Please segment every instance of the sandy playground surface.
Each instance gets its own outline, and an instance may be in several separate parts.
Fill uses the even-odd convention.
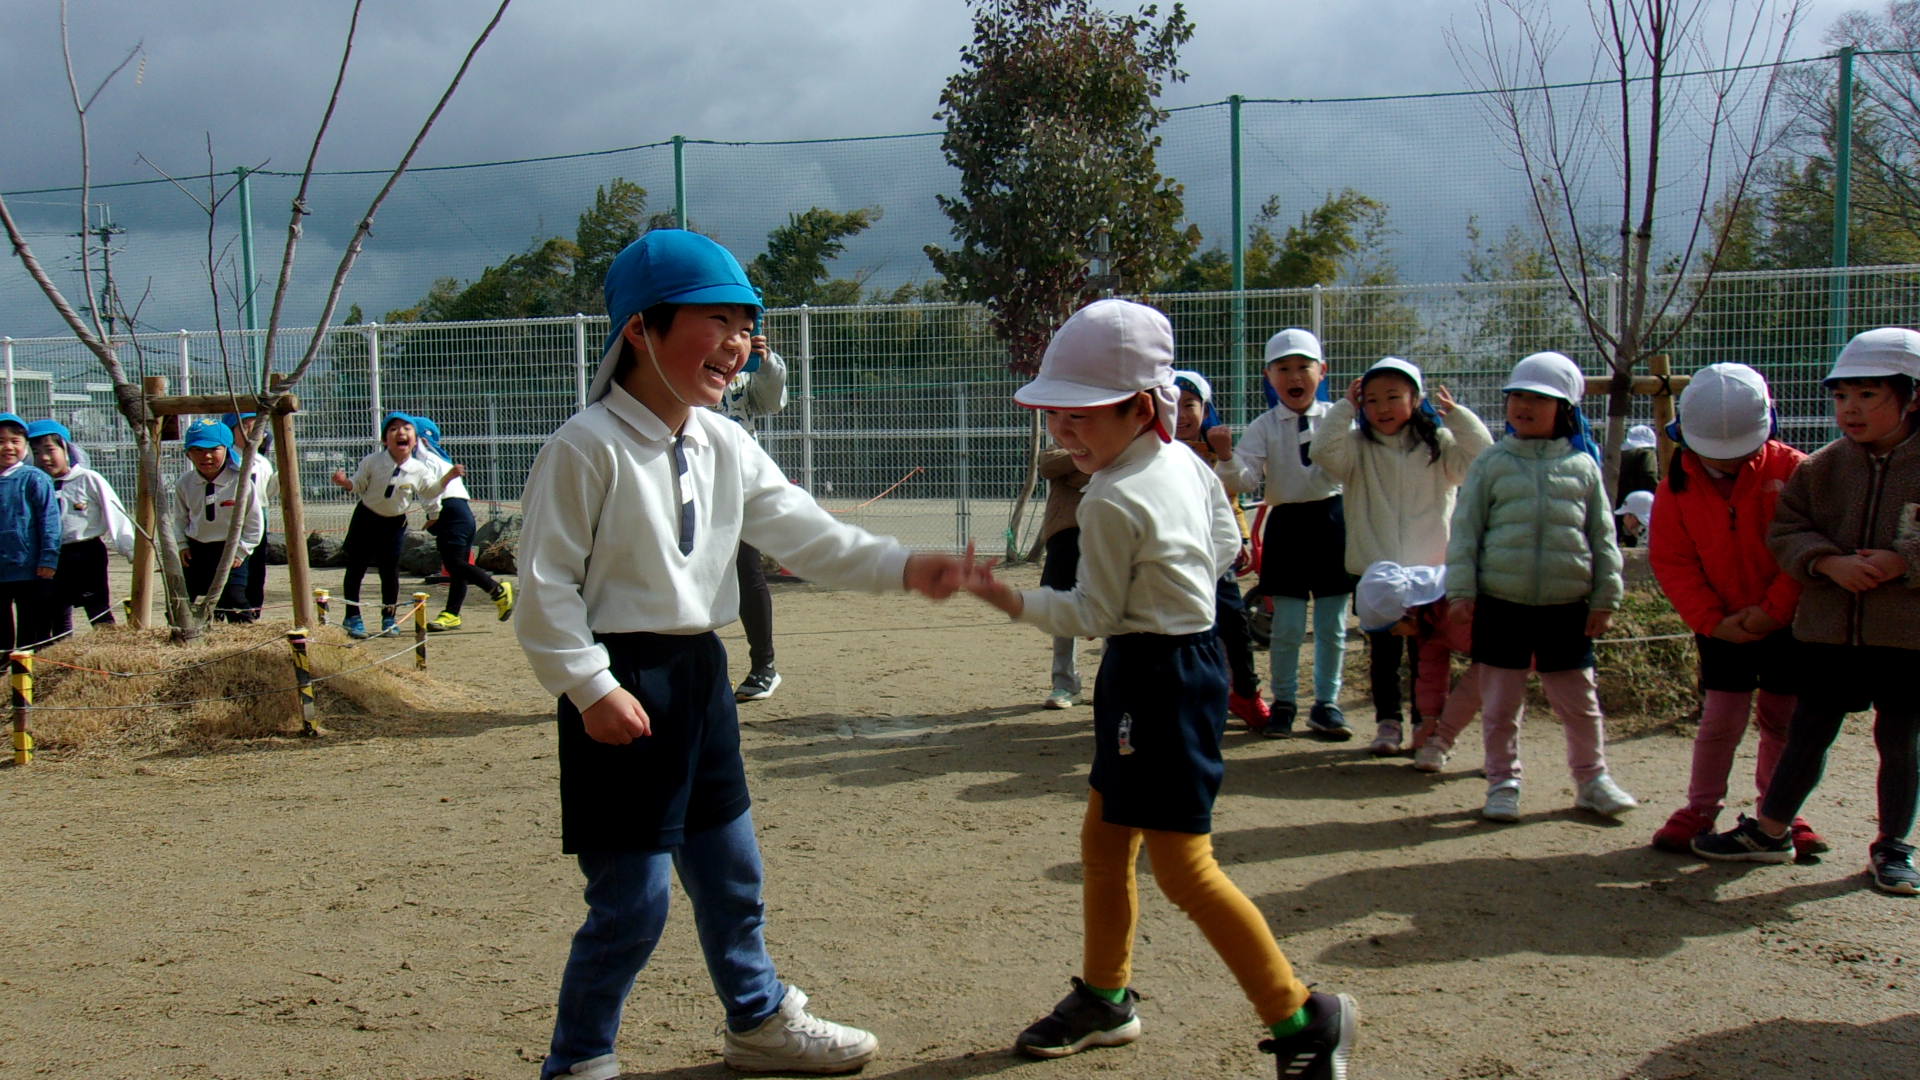
[[[557,976],[581,912],[576,868],[560,854],[552,708],[481,597],[463,633],[434,636],[431,672],[485,709],[336,720],[323,740],[259,739],[206,750],[57,757],[0,770],[5,912],[0,947],[0,1077],[532,1078],[549,1034]],[[1920,903],[1870,892],[1861,870],[1873,829],[1872,750],[1864,722],[1852,721],[1807,814],[1837,846],[1822,862],[1782,867],[1715,866],[1650,850],[1646,839],[1684,793],[1689,743],[1670,732],[1615,743],[1612,770],[1647,805],[1619,826],[1574,813],[1551,717],[1533,713],[1526,743],[1530,777],[1520,825],[1481,823],[1477,739],[1437,778],[1348,745],[1230,735],[1215,843],[1229,874],[1260,905],[1306,980],[1356,995],[1364,1015],[1355,1052],[1355,1078],[1907,1078],[1920,1064]],[[781,584],[775,596],[783,686],[772,700],[742,707],[744,747],[768,869],[769,938],[784,975],[807,990],[821,1014],[875,1029],[883,1050],[864,1075],[898,1080],[1272,1077],[1249,1007],[1194,928],[1145,879],[1135,978],[1146,1032],[1137,1044],[1048,1063],[1023,1060],[1005,1048],[1065,990],[1079,953],[1077,832],[1090,753],[1088,708],[1043,712],[1048,642],[972,601],[873,598]],[[629,1004],[619,1050],[631,1079],[718,1080],[718,1016],[683,901]],[[743,670],[738,627],[725,634]]]

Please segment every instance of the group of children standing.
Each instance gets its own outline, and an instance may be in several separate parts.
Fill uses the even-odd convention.
[[[91,623],[114,622],[107,581],[108,545],[129,559],[134,545],[131,521],[109,482],[90,468],[66,426],[54,420],[27,421],[12,413],[0,413],[0,652],[36,648],[72,633],[72,607],[82,607]]]
[[[1615,817],[1637,804],[1608,774],[1592,653],[1623,593],[1616,525],[1584,414],[1579,367],[1557,352],[1525,357],[1505,384],[1503,438],[1396,357],[1374,364],[1335,405],[1316,400],[1325,362],[1313,334],[1287,329],[1268,343],[1265,369],[1278,403],[1233,445],[1200,375],[1173,369],[1173,331],[1159,311],[1118,299],[1089,304],[1061,327],[1016,402],[1042,411],[1057,448],[1046,467],[1079,502],[1048,521],[1049,568],[1039,589],[1016,591],[971,557],[917,554],[834,519],[786,481],[760,448],[710,411],[746,361],[761,302],[730,253],[695,233],[655,229],[617,257],[605,283],[612,328],[589,401],[544,447],[528,480],[521,554],[528,590],[518,634],[537,675],[558,700],[563,848],[578,858],[588,909],[565,968],[544,1077],[612,1078],[620,1011],[665,922],[670,872],[686,887],[709,970],[727,1011],[722,1057],[735,1068],[807,1073],[854,1072],[878,1052],[872,1034],[812,1016],[805,993],[778,980],[764,943],[761,866],[718,628],[733,619],[739,594],[728,560],[744,540],[821,581],[871,590],[906,588],[937,599],[965,590],[1069,645],[1048,704],[1074,703],[1073,638],[1107,640],[1094,688],[1093,763],[1081,832],[1085,951],[1070,993],[1015,1040],[1022,1052],[1044,1058],[1133,1041],[1142,1030],[1130,978],[1138,851],[1148,849],[1160,887],[1202,930],[1249,997],[1281,1077],[1345,1077],[1358,1013],[1347,995],[1310,991],[1296,976],[1263,917],[1217,865],[1209,838],[1227,714],[1278,735],[1298,716],[1298,654],[1311,619],[1317,646],[1307,729],[1329,740],[1352,737],[1337,701],[1349,595],[1375,650],[1376,753],[1414,748],[1416,768],[1438,771],[1475,713],[1483,715],[1490,820],[1519,819],[1521,690],[1534,670],[1564,726],[1578,807]],[[1709,701],[1688,802],[1655,841],[1718,858],[1781,859],[1816,838],[1796,817],[1845,710],[1877,706],[1882,834],[1871,850],[1875,885],[1889,892],[1916,892],[1911,858],[1920,708],[1900,660],[1920,645],[1920,440],[1913,439],[1920,333],[1876,330],[1852,343],[1828,380],[1845,437],[1804,463],[1753,423],[1765,383],[1739,364],[1705,370],[1681,399],[1682,449],[1647,513],[1662,582],[1692,559],[1693,582],[1668,585],[1702,639]],[[1259,698],[1249,652],[1231,626],[1248,535],[1227,492],[1257,490],[1268,506],[1260,593],[1275,603],[1271,706]],[[1765,791],[1760,817],[1710,833],[1754,688],[1762,691]],[[1394,670],[1409,638],[1418,676],[1410,740]],[[1839,676],[1788,704],[1774,676],[1816,668]],[[1452,652],[1471,657],[1467,676],[1447,687]]]

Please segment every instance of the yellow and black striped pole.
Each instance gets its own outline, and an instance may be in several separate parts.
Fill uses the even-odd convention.
[[[328,625],[330,596],[329,590],[325,588],[315,588],[313,592],[319,625],[323,626]]]
[[[301,712],[302,734],[306,736],[319,735],[318,730],[313,722],[314,698],[310,657],[308,651],[308,636],[306,628],[298,627],[287,632],[286,636],[293,654],[297,693]]]
[[[33,652],[29,650],[9,652],[9,680],[13,713],[12,745],[15,765],[26,765],[32,761],[33,741],[29,728],[29,717],[33,692]]]
[[[416,592],[412,594],[415,605],[413,615],[415,642],[416,670],[424,670],[427,665],[427,651],[426,642],[428,634],[426,608],[429,594],[422,592]]]

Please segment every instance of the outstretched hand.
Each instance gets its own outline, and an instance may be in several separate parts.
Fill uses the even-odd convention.
[[[1443,418],[1452,412],[1457,403],[1447,387],[1443,384],[1437,384],[1432,388],[1431,397],[1435,409]]]
[[[908,556],[903,575],[903,587],[935,601],[945,600],[962,587],[965,575],[964,564],[953,555],[933,553],[915,553]]]
[[[1004,582],[994,577],[992,571],[998,560],[989,560],[984,563],[976,562],[974,546],[969,543],[964,563],[963,587],[969,592],[1010,616],[1017,617],[1024,609],[1024,602],[1020,593]]]

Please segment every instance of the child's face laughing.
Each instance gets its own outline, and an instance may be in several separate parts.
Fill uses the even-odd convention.
[[[384,443],[390,455],[396,463],[403,462],[411,457],[417,442],[417,433],[413,424],[397,421],[391,423],[386,427],[383,438]]]
[[[1201,429],[1205,418],[1206,403],[1193,391],[1182,389],[1178,406],[1176,410],[1176,438],[1185,441],[1199,438],[1204,434]]]
[[[32,451],[36,465],[53,477],[65,477],[70,471],[70,463],[65,444],[58,435],[45,435],[33,441]]]
[[[633,374],[627,384],[629,392],[676,428],[690,408],[715,406],[723,400],[726,390],[748,361],[756,313],[751,307],[735,304],[681,306],[664,336],[645,329],[638,317],[628,323],[628,346],[636,352]],[[651,343],[652,359],[646,354]]]
[[[8,469],[24,460],[28,452],[28,443],[23,431],[17,430],[10,425],[0,429],[0,469]]]
[[[1304,413],[1312,406],[1323,375],[1322,364],[1306,356],[1291,355],[1278,358],[1267,365],[1265,371],[1267,380],[1278,395],[1282,404],[1297,413]]]
[[[1093,474],[1111,464],[1145,429],[1152,412],[1142,413],[1139,396],[1114,405],[1074,409],[1043,409],[1049,434],[1059,446],[1067,450],[1076,469],[1084,474]]]

